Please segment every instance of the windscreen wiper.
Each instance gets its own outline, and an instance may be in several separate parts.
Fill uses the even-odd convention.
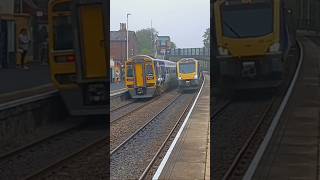
[[[226,25],[230,31],[234,34],[239,38],[241,38],[240,34],[235,31],[234,28],[224,21],[223,20],[224,25]]]

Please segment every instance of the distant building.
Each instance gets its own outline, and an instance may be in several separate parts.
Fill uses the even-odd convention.
[[[1,0],[0,3],[0,13],[3,14],[13,14],[14,12],[14,1],[10,0]]]
[[[118,31],[111,31],[110,34],[110,57],[114,60],[115,64],[118,64],[123,65],[127,58],[127,35],[126,24],[124,23],[120,23],[120,30]],[[129,31],[128,36],[129,36],[129,40],[128,49],[129,49],[128,53],[129,57],[136,55],[137,51],[137,39],[136,35],[134,31]]]
[[[157,48],[157,54],[161,55],[165,55],[169,53],[170,53],[171,45],[171,43],[170,36],[159,36],[158,35],[156,44]]]

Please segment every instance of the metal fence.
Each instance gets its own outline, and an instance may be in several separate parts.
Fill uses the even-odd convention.
[[[206,48],[180,48],[176,49],[171,49],[169,55],[170,56],[188,57],[210,57],[210,49]]]
[[[296,0],[294,1],[290,0],[286,0],[290,3],[295,15],[297,24],[297,29],[302,29],[320,31],[320,0]]]

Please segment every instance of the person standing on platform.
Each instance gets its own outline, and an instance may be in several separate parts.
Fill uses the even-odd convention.
[[[120,73],[118,68],[117,67],[116,74],[116,83],[119,84],[120,82]]]
[[[46,65],[48,62],[48,33],[46,27],[42,27],[40,33],[40,45],[41,43],[40,50],[40,62],[42,65]]]
[[[25,64],[25,58],[28,52],[30,40],[28,36],[27,31],[24,27],[23,29],[21,29],[20,33],[18,39],[19,37],[19,50],[18,50],[21,55],[21,68],[28,69],[29,69]]]

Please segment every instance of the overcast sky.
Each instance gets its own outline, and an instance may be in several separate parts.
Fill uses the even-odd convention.
[[[152,19],[152,25],[159,33],[159,35],[169,35],[174,43],[175,42],[178,48],[192,48],[203,47],[203,40],[202,36],[206,29],[210,27],[210,0],[110,0],[111,17],[110,18],[110,29],[113,31],[119,30],[120,26],[120,22],[126,22],[126,12],[133,14],[129,16],[129,30],[136,31],[145,28],[150,28]]]

